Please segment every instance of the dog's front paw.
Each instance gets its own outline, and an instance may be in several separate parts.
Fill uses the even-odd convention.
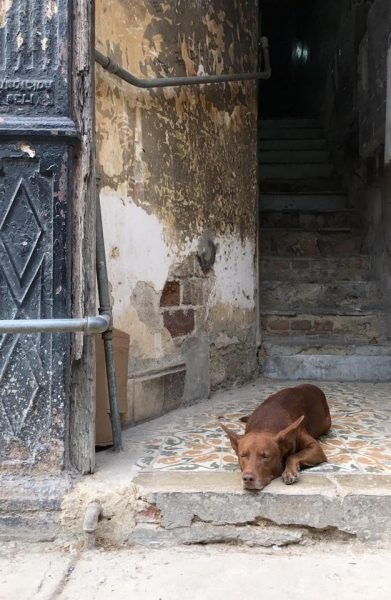
[[[287,485],[290,485],[297,482],[299,477],[298,471],[292,470],[294,469],[288,469],[290,470],[285,470],[282,475],[283,482]]]

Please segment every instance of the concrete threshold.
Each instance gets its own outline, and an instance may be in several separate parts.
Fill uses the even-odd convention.
[[[97,501],[102,507],[102,515],[95,532],[97,544],[120,546],[167,546],[216,543],[229,543],[257,547],[284,546],[294,544],[310,544],[320,541],[346,542],[355,540],[387,545],[391,539],[391,521],[389,517],[391,501],[391,474],[381,474],[301,473],[299,482],[289,487],[277,479],[259,493],[242,490],[240,472],[135,472],[130,465],[129,453],[107,455],[104,466],[93,475],[73,480],[73,486],[59,491],[57,504],[34,512],[32,501],[27,512],[12,510],[0,520],[0,539],[30,542],[50,541],[60,544],[84,545],[83,521],[87,507]]]
[[[227,543],[256,547],[277,547],[295,544],[306,545],[321,542],[334,542],[341,543],[357,541],[387,546],[391,539],[391,522],[389,518],[389,509],[391,502],[391,474],[381,475],[301,472],[299,482],[289,487],[277,479],[259,493],[242,490],[240,472],[132,472],[125,453],[121,458],[122,465],[118,465],[118,457],[111,455],[101,470],[91,477],[83,479],[63,501],[61,516],[62,534],[59,539],[70,542],[82,541],[82,523],[85,510],[89,503],[97,500],[102,506],[103,514],[96,531],[97,544],[127,546],[136,545],[158,547],[182,545]]]
[[[250,492],[241,490],[240,473],[144,473],[135,478],[140,505],[134,529],[127,542],[148,545],[163,545],[205,543],[242,543],[246,545],[264,547],[311,543],[322,540],[346,541],[353,538],[363,541],[390,541],[391,525],[388,515],[391,498],[391,475],[347,475],[302,473],[299,483],[288,487],[278,479],[260,492]]]
[[[391,541],[391,522],[389,518],[389,509],[391,501],[391,475],[316,473],[301,473],[299,482],[289,487],[277,479],[261,492],[248,492],[241,488],[240,473],[208,472],[156,472],[133,474],[117,466],[113,455],[113,471],[105,470],[80,482],[64,500],[61,514],[62,534],[59,539],[70,542],[82,541],[82,522],[85,510],[90,502],[97,501],[102,505],[103,515],[96,531],[97,544],[128,546],[136,545],[158,547],[182,545],[228,543],[256,547],[277,547],[295,544],[303,545],[331,541],[341,543],[356,541],[386,545]]]

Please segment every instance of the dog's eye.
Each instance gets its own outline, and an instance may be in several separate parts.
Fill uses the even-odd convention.
[[[270,458],[268,454],[264,453],[261,453],[257,456],[260,456],[258,457],[264,460],[268,460]]]
[[[243,453],[239,456],[242,458],[248,458],[249,456],[249,454],[247,453]]]

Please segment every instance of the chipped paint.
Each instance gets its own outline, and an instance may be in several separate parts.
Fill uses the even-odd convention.
[[[7,13],[10,9],[12,6],[13,1],[11,0],[0,0],[0,28],[4,27],[6,23],[6,19]]]
[[[25,153],[31,158],[34,158],[36,154],[36,152],[29,144],[23,143],[20,146],[21,150]]]
[[[49,45],[49,39],[47,37],[43,37],[41,41],[41,47],[43,51],[46,51],[48,49]]]
[[[191,308],[196,314],[192,338],[196,341],[206,334],[212,344],[218,337],[218,362],[227,346],[231,357],[240,349],[241,361],[249,365],[255,356],[255,273],[254,269],[256,184],[256,85],[252,82],[207,86],[174,88],[148,91],[132,88],[98,67],[96,71],[97,130],[98,158],[102,186],[101,195],[110,277],[114,301],[114,319],[116,326],[128,332],[131,338],[131,364],[137,371],[143,365],[171,363],[174,359],[183,362],[182,340],[173,338],[165,327],[159,300],[167,279],[180,277],[181,298],[190,284],[200,291],[201,303]],[[96,36],[98,48],[140,77],[206,74],[254,70],[256,62],[256,3],[249,1],[201,3],[195,0],[159,3],[137,0],[130,6],[126,0],[96,0]],[[195,258],[199,237],[206,228],[212,232],[218,248],[215,266],[208,275],[201,274]],[[231,375],[227,371],[218,384],[235,373],[231,363]],[[229,331],[223,331],[226,319],[230,320]],[[239,376],[243,369],[237,365]]]
[[[17,48],[19,49],[23,46],[24,40],[23,36],[21,32],[19,32],[16,38],[16,39]]]
[[[243,243],[233,235],[218,237],[216,241],[221,251],[217,253],[215,268],[214,268],[216,280],[214,295],[215,303],[219,302],[226,305],[231,305],[241,309],[253,309],[254,305],[255,283],[253,265],[249,258],[255,256],[255,246],[253,240],[248,239]]]
[[[47,0],[47,4],[46,15],[49,20],[50,20],[58,13],[58,9],[57,0]]]

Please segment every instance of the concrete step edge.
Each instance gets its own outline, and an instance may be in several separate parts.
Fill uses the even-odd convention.
[[[263,378],[275,380],[287,379],[293,381],[305,380],[310,381],[316,381],[387,382],[391,381],[391,356],[341,355],[305,355],[274,357],[267,357],[260,360],[260,366]]]
[[[306,356],[350,356],[352,355],[376,357],[381,356],[388,356],[391,360],[391,344],[387,344],[371,345],[367,343],[360,343],[356,340],[351,340],[338,344],[328,337],[326,341],[320,342],[317,340],[313,341],[309,340],[305,343],[294,342],[284,344],[282,340],[271,341],[265,340],[261,347],[261,356],[270,358],[277,357]]]
[[[269,197],[274,198],[274,196],[291,198],[293,196],[298,198],[312,196],[329,198],[329,196],[347,198],[347,194],[344,190],[338,191],[331,190],[327,191],[314,192],[312,191],[288,192],[283,192],[275,191],[265,192],[260,195],[267,198]],[[340,210],[354,210],[346,208]],[[278,212],[277,210],[273,212]]]
[[[279,310],[262,308],[260,312],[261,317],[275,316],[276,317],[297,317],[304,320],[313,317],[370,317],[374,317],[378,318],[382,312],[382,307],[378,306],[373,308],[360,310],[355,311],[355,310],[350,311],[347,309],[337,310],[333,310],[327,307],[323,308],[318,308],[315,310],[311,309],[306,312],[305,309],[309,309],[312,307],[302,307],[304,308],[299,310],[291,309],[277,309]]]
[[[262,254],[261,260],[276,261],[286,260],[293,261],[319,262],[333,261],[339,263],[341,262],[341,257],[336,257],[332,256],[328,257],[318,256],[311,256],[307,257],[303,256],[281,256]],[[351,261],[358,260],[366,260],[370,261],[370,256],[366,254],[359,254],[357,255],[352,255],[344,257],[344,261],[347,260]]]
[[[360,228],[356,227],[351,227],[348,232],[335,230],[325,232],[325,235],[329,235],[351,233],[352,235],[347,239],[362,237],[362,232]],[[283,234],[288,234],[292,233],[292,229],[288,227],[275,227],[268,227],[263,229],[269,233],[279,235]],[[306,234],[315,234],[322,235],[323,228],[315,228],[310,229],[306,230],[307,229],[300,230],[301,233]],[[309,237],[309,235],[304,235],[305,238]]]
[[[267,128],[274,128],[274,127],[286,129],[294,128],[299,129],[303,129],[307,128],[314,129],[320,129],[320,123],[318,119],[314,118],[296,118],[277,118],[276,119],[270,118],[262,119],[261,117],[260,124],[260,130]]]
[[[377,286],[377,282],[374,280],[369,280],[363,279],[351,281],[347,280],[342,280],[337,282],[333,279],[329,281],[323,280],[319,282],[302,282],[303,286],[334,286],[339,288],[344,287],[348,288],[352,286],[360,286],[373,287]],[[262,286],[268,285],[272,287],[283,286],[288,286],[297,289],[297,282],[290,281],[285,279],[262,279],[260,289],[262,289]]]
[[[355,229],[352,227],[301,227],[295,226],[289,227],[285,225],[280,227],[267,225],[265,226],[261,226],[260,231],[281,230],[281,231],[309,233],[314,232],[321,233],[350,233]]]

